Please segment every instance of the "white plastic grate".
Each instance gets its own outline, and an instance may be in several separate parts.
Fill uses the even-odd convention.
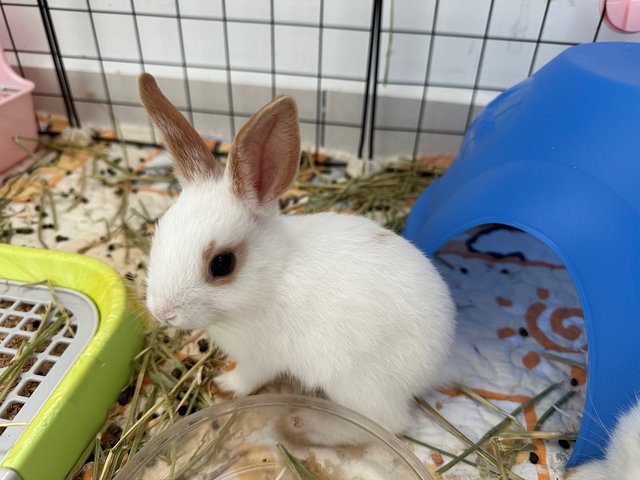
[[[95,305],[88,297],[76,291],[56,287],[56,295],[70,316],[70,328],[64,325],[49,339],[41,343],[32,356],[28,358],[22,369],[22,373],[3,402],[0,403],[0,423],[29,423],[34,417],[80,355],[97,330],[99,318]],[[28,342],[33,338],[38,327],[44,319],[43,315],[52,300],[48,289],[45,285],[26,286],[16,282],[0,280],[0,373],[4,370],[19,352],[20,346]],[[0,427],[0,463],[27,427],[25,426]],[[55,311],[49,317],[49,323],[55,316]]]

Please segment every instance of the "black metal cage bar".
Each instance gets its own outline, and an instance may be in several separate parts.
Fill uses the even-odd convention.
[[[581,29],[587,32],[572,39],[571,35],[549,35],[550,22],[559,15],[551,0],[530,1],[539,11],[538,17],[532,14],[527,34],[506,35],[504,29],[494,28],[497,14],[504,16],[506,1],[479,0],[486,8],[482,27],[458,31],[446,22],[446,11],[455,0],[424,0],[423,5],[411,2],[425,17],[423,24],[397,25],[384,12],[400,6],[400,0],[363,0],[355,3],[368,10],[370,21],[350,15],[346,6],[344,19],[327,14],[336,10],[336,0],[306,0],[298,3],[313,13],[306,16],[282,15],[275,0],[254,0],[253,4],[267,13],[261,18],[248,11],[238,17],[237,6],[223,0],[209,4],[219,6],[195,15],[184,0],[163,3],[164,7],[151,10],[136,0],[119,0],[120,10],[96,0],[65,2],[50,0],[0,1],[0,33],[7,39],[2,46],[21,75],[36,78],[35,98],[55,102],[72,127],[85,124],[83,108],[95,108],[107,113],[108,125],[122,141],[141,141],[120,128],[122,111],[137,112],[149,135],[146,143],[157,143],[155,131],[143,116],[132,85],[123,95],[119,70],[129,71],[170,70],[166,82],[182,85],[176,105],[199,130],[206,130],[208,120],[229,139],[235,134],[239,123],[256,111],[247,94],[253,87],[258,98],[271,98],[287,90],[287,85],[302,85],[299,95],[311,99],[299,109],[304,135],[317,153],[321,147],[340,148],[370,159],[383,147],[388,136],[397,135],[406,145],[402,153],[414,159],[433,150],[428,147],[432,138],[451,138],[454,146],[483,104],[479,99],[494,96],[509,86],[484,79],[491,63],[491,48],[515,46],[530,52],[521,78],[531,75],[552,53],[582,42],[612,36],[605,24],[605,11],[598,11],[594,23]],[[280,41],[279,34],[288,29],[303,32],[309,44],[316,45],[309,53],[311,68],[278,62],[283,49],[296,50]],[[149,54],[149,37],[143,25],[151,21],[174,22],[177,56]],[[456,42],[478,50],[472,73],[463,79],[452,66],[450,78],[436,72],[446,58],[459,54],[453,49],[448,56],[440,50]],[[208,30],[219,32],[218,42],[210,48],[219,52],[215,58],[194,55],[186,46],[193,22],[202,22]],[[465,100],[460,102],[463,120],[458,122],[440,122],[431,97],[440,90]],[[131,26],[133,41],[125,54],[115,51],[103,28],[97,25],[107,19]],[[240,28],[252,28],[266,32],[263,41],[256,40],[256,48],[264,49],[265,61],[252,64],[238,60],[238,53],[250,43],[238,34]],[[418,74],[380,78],[382,61],[395,61],[395,56],[415,59],[415,65],[424,65]],[[330,58],[339,48],[355,51],[351,41],[363,44],[359,54],[363,68],[336,69]],[[64,16],[78,16],[76,41],[93,46],[85,50],[70,48],[59,36]],[[33,18],[28,9],[38,9],[40,25],[32,24],[34,35],[44,32],[45,41],[34,46],[23,40],[28,33],[18,30],[21,18]],[[221,92],[217,101],[203,102],[197,98],[199,83],[210,79],[215,79]],[[34,58],[49,58],[57,88],[43,88],[40,70],[46,67],[32,65]],[[409,111],[390,116],[388,102],[396,99],[389,89],[412,92],[398,99]],[[90,78],[78,89],[76,75],[68,66],[84,61],[95,70],[81,78]],[[390,49],[391,37],[403,40],[408,45],[428,45],[424,50]],[[339,144],[342,137],[351,139],[346,147]],[[202,50],[207,51],[209,45],[203,37]],[[344,39],[337,48],[335,37]],[[94,89],[100,94],[86,94]],[[387,39],[387,56],[383,43]]]

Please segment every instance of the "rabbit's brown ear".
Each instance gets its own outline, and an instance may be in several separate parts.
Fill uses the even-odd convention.
[[[180,183],[190,182],[195,180],[207,178],[216,178],[222,173],[212,154],[200,136],[181,113],[173,106],[160,90],[153,76],[147,73],[142,73],[139,78],[139,92],[142,103],[152,121],[162,133],[166,145],[175,160],[175,170]]]
[[[227,169],[232,181],[235,194],[241,198],[257,202],[258,207],[270,206],[276,200],[291,186],[297,175],[300,159],[300,134],[298,122],[297,108],[294,99],[284,96],[275,99],[253,115],[237,134],[231,149]]]

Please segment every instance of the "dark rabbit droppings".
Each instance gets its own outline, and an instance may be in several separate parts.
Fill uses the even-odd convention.
[[[57,235],[55,239],[56,239],[56,242],[61,242],[68,241],[69,239],[69,237],[62,235]]]
[[[197,342],[200,353],[204,353],[207,352],[209,349],[209,342],[205,339],[201,339]]]
[[[189,357],[187,357],[183,362],[183,364],[186,370],[190,370],[195,364],[196,363],[193,358]]]
[[[100,439],[101,449],[105,450],[113,448],[121,438],[123,431],[121,427],[114,423],[111,423],[102,434]]]
[[[560,447],[561,447],[564,449],[569,449],[570,447],[570,443],[566,440],[562,439],[558,441]]]
[[[171,373],[171,374],[174,378],[179,379],[182,377],[182,370],[179,368],[174,368]]]
[[[528,337],[529,335],[529,334],[526,328],[522,327],[521,326],[518,330],[518,334],[523,337]]]
[[[464,274],[468,274],[468,269],[464,267],[462,267],[461,269],[460,267],[460,272]]]
[[[511,273],[506,269],[501,269],[500,273],[502,274],[506,274],[504,275]]]
[[[188,406],[186,405],[181,405],[183,406],[179,407],[178,412],[179,415],[184,416],[187,414],[188,410]]]
[[[123,389],[119,395],[117,400],[120,405],[123,406],[129,403],[132,399],[135,392],[135,385],[129,385]]]

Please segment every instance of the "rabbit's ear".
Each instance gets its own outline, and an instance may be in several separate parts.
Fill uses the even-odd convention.
[[[142,103],[152,121],[162,133],[166,145],[175,161],[176,174],[180,183],[190,182],[198,179],[215,178],[221,174],[221,170],[218,166],[214,157],[200,136],[184,117],[169,101],[160,90],[153,76],[147,73],[142,73],[139,78],[139,92]]]
[[[257,203],[258,208],[271,207],[290,186],[296,178],[300,160],[300,135],[296,103],[291,97],[282,96],[275,99],[253,115],[237,134],[231,149],[227,169],[233,185],[233,190],[238,197]]]

